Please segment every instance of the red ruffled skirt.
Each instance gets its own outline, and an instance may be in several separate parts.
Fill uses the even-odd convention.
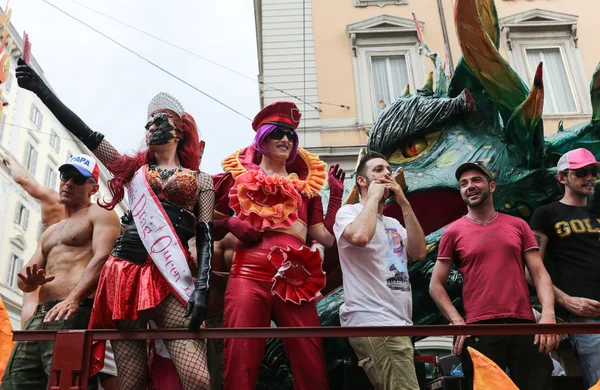
[[[293,235],[272,231],[263,235],[261,242],[252,248],[247,248],[240,244],[236,247],[229,276],[231,278],[239,277],[268,283],[272,283],[271,293],[278,296],[285,301],[300,305],[304,302],[310,302],[319,298],[319,292],[325,286],[326,276],[322,268],[323,258],[321,253],[315,248],[311,249],[304,245],[303,241]]]
[[[96,294],[88,328],[93,329],[116,329],[116,320],[138,320],[140,311],[156,308],[171,292],[171,288],[149,256],[143,264],[138,264],[110,255],[102,270]],[[90,376],[102,368],[104,360],[104,343],[96,343],[93,347]]]

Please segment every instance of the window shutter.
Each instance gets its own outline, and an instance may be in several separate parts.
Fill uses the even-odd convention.
[[[35,175],[37,162],[37,157],[38,153],[37,150],[33,149],[33,147],[32,146],[31,159],[31,167],[30,171],[33,177]]]
[[[24,230],[27,230],[28,225],[29,211],[29,210],[25,208],[24,211],[24,216],[23,225],[22,225]]]
[[[44,180],[44,185],[47,187],[51,187],[50,182],[50,180],[51,170],[49,166],[46,168]]]
[[[29,170],[30,160],[29,162],[31,150],[31,146],[28,142],[25,147],[24,156],[22,162],[23,160],[23,165],[25,168],[25,169]]]
[[[19,224],[20,222],[21,206],[20,202],[17,202],[17,205],[15,211],[14,223]]]
[[[11,254],[10,257],[8,269],[5,280],[6,284],[10,285],[12,284],[12,280],[14,273],[14,269],[16,258],[15,254]]]
[[[23,259],[19,257],[15,256],[15,265],[12,276],[12,287],[17,287],[18,276],[17,276],[20,271],[23,267]]]
[[[61,140],[58,136],[57,134],[55,140],[56,144],[55,149],[58,154],[59,150],[60,152]]]

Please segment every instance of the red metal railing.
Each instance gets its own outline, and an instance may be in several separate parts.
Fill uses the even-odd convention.
[[[203,329],[195,333],[184,329],[130,330],[74,330],[52,331],[14,331],[13,341],[55,341],[49,389],[54,390],[86,390],[91,352],[91,345],[94,340],[196,339],[251,338],[340,337],[415,336],[482,335],[566,334],[591,334],[600,333],[600,326],[596,323],[572,323],[568,324],[495,324],[454,326],[438,325],[385,327],[314,327],[292,328],[219,328]]]

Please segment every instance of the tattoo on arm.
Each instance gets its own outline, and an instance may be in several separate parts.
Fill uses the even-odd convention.
[[[540,246],[542,241],[542,237],[540,235],[536,234],[534,234],[535,239],[538,245],[539,246]]]

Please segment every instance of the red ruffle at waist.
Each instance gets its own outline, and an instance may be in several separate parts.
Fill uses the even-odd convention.
[[[237,248],[234,254],[233,262],[230,272],[230,277],[239,277],[264,282],[273,282],[271,292],[277,295],[283,300],[298,304],[305,302],[311,302],[325,285],[326,279],[322,266],[323,259],[322,252],[315,248],[311,248],[301,245],[297,248],[288,246],[284,248],[276,246],[269,251]]]

